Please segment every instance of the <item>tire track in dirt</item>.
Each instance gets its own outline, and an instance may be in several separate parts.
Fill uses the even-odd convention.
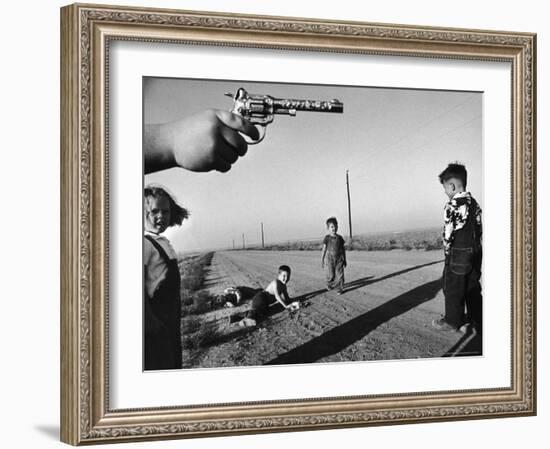
[[[419,251],[352,252],[347,254],[350,267],[346,271],[346,292],[342,295],[324,290],[324,274],[320,266],[320,253],[305,251],[285,252],[263,251],[230,251],[215,253],[206,284],[209,292],[218,294],[228,286],[243,285],[256,288],[263,287],[276,276],[277,266],[284,263],[292,267],[292,276],[288,287],[291,298],[301,299],[303,306],[298,312],[289,313],[277,305],[271,308],[272,315],[255,329],[241,329],[229,326],[227,312],[219,324],[230,337],[216,345],[205,349],[197,359],[195,366],[206,367],[214,366],[259,365],[270,363],[293,363],[438,357],[458,346],[462,335],[453,333],[441,333],[431,328],[431,321],[444,310],[440,279],[442,267],[440,253]]]

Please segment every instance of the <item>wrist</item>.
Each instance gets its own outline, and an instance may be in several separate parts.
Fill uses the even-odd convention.
[[[144,151],[145,165],[144,169],[145,173],[171,168],[177,165],[174,154],[172,133],[168,127],[170,125],[145,125],[144,134]]]

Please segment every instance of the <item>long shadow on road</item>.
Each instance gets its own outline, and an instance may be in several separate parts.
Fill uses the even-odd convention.
[[[473,333],[470,329],[458,342],[445,353],[442,357],[476,356],[475,355],[479,356],[482,355],[482,337],[480,332]]]
[[[445,260],[438,260],[436,261],[430,262],[423,264],[414,266],[376,278],[372,275],[354,280],[345,284],[343,294],[384,280],[397,276],[422,268],[443,262]],[[293,299],[297,301],[302,302],[310,300],[315,297],[328,292],[325,288],[303,294]],[[272,315],[277,313],[283,310],[283,308],[277,304],[273,307],[269,314]]]
[[[365,313],[316,337],[304,344],[285,353],[266,363],[266,365],[292,364],[299,363],[313,363],[323,358],[339,352],[363,338],[382,324],[434,298],[442,286],[442,279],[437,279],[412,289]],[[391,275],[371,281],[371,283],[392,276]],[[415,268],[400,271],[400,275]],[[438,262],[422,265],[423,266],[430,265]]]
[[[388,279],[397,276],[422,268],[433,265],[438,264],[444,261],[444,259],[443,259],[423,264],[410,267],[396,272],[390,273],[384,276],[378,278],[372,279],[373,276],[368,276],[363,278],[357,279],[346,284],[344,288],[344,293],[358,289],[368,285]]]

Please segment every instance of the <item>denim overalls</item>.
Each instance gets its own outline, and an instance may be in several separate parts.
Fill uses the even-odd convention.
[[[165,278],[157,287],[152,298],[145,298],[144,311],[144,370],[178,369],[182,367],[181,327],[181,311],[180,288],[181,279],[176,259],[171,259],[159,243],[149,236],[145,236],[156,249],[168,267]]]
[[[463,227],[455,232],[449,253],[446,257],[443,275],[443,290],[445,297],[445,321],[458,328],[466,322],[473,322],[479,331],[482,323],[482,299],[480,279],[481,275],[482,256],[480,228],[476,225],[476,216],[477,202],[472,198],[466,223]]]

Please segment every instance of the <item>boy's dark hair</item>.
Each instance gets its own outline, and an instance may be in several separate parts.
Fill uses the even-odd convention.
[[[167,226],[181,225],[184,219],[188,219],[190,214],[188,210],[178,205],[171,194],[163,187],[155,185],[149,185],[144,188],[144,199],[146,202],[147,198],[165,198],[169,201],[170,207],[170,222]]]
[[[330,224],[334,224],[337,228],[338,225],[338,222],[336,218],[337,217],[330,217],[326,220],[326,224],[327,228]]]
[[[287,265],[283,265],[279,266],[278,270],[279,274],[281,272],[285,272],[290,275],[291,273],[291,268]]]
[[[439,176],[440,183],[442,184],[450,179],[455,178],[460,180],[462,184],[462,187],[466,188],[467,184],[467,171],[464,165],[459,163],[450,163],[443,172],[440,173]]]

